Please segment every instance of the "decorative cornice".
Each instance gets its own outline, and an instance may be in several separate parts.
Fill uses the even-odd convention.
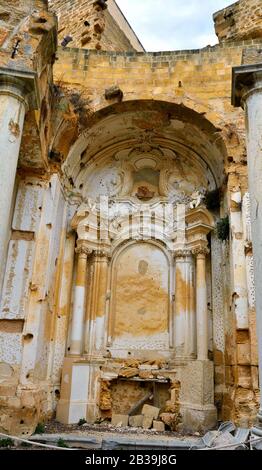
[[[4,94],[12,96],[28,105],[29,109],[39,109],[40,105],[39,91],[38,86],[37,80],[37,76],[36,72],[31,72],[26,70],[12,69],[0,67],[0,94]]]
[[[257,92],[262,92],[262,63],[259,64],[245,65],[233,67],[232,74],[232,106],[238,107],[243,106],[244,102],[250,94]]]

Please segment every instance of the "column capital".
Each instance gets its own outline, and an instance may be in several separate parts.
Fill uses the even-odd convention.
[[[80,240],[77,241],[77,246],[75,250],[76,253],[81,256],[85,256],[88,257],[92,255],[93,251],[91,248],[86,245],[86,243]]]
[[[40,105],[40,101],[39,92],[36,73],[22,70],[15,70],[3,67],[0,67],[0,94],[3,94],[13,96],[25,104],[28,108],[33,109],[39,109]]]
[[[100,259],[107,258],[105,259],[109,260],[111,256],[110,257],[110,252],[106,249],[100,248],[102,249],[95,249],[92,254],[95,259]]]
[[[197,246],[199,247],[194,247],[192,250],[192,254],[196,256],[203,256],[203,257],[207,256],[210,252],[209,248],[204,246]]]
[[[173,256],[174,254],[174,259],[181,258],[185,258],[191,256],[192,256],[192,250],[186,248],[184,249],[178,249],[174,251]]]
[[[250,95],[258,92],[262,93],[262,62],[261,64],[249,65],[244,65],[236,67],[233,67],[232,76],[232,105],[236,107],[244,107],[244,103]]]

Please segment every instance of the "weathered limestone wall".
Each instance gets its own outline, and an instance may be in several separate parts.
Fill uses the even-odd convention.
[[[87,188],[84,170],[89,158],[96,158],[98,151],[108,144],[105,139],[116,145],[130,128],[137,130],[133,136],[143,149],[154,149],[152,139],[163,140],[167,129],[202,157],[209,157],[218,174],[217,182],[221,187],[223,198],[220,210],[215,213],[215,219],[229,215],[230,225],[230,240],[222,243],[214,231],[211,243],[211,268],[208,260],[207,277],[212,270],[212,281],[208,281],[207,295],[210,325],[208,354],[215,364],[215,399],[220,419],[232,419],[244,426],[250,425],[255,416],[258,403],[257,347],[256,343],[252,245],[248,207],[244,114],[230,105],[232,65],[240,65],[250,49],[253,57],[257,57],[262,45],[259,22],[261,11],[260,2],[242,0],[235,5],[231,16],[230,7],[215,17],[220,40],[231,40],[213,48],[165,53],[143,53],[131,30],[110,1],[106,10],[95,7],[94,2],[51,1],[50,6],[59,16],[59,41],[69,34],[75,40],[64,49],[60,48],[54,68],[56,87],[52,85],[52,71],[56,41],[56,25],[54,17],[45,10],[32,17],[27,16],[33,6],[42,9],[46,3],[17,1],[11,3],[2,1],[0,9],[0,65],[16,71],[20,68],[38,73],[39,109],[27,111],[20,153],[16,187],[13,197],[10,221],[11,231],[0,308],[0,429],[12,433],[30,433],[39,420],[51,415],[59,398],[61,374],[66,349],[70,346],[67,337],[74,328],[73,321],[69,328],[73,301],[77,300],[82,309],[85,300],[72,287],[76,261],[80,258],[81,279],[76,279],[81,288],[85,284],[83,273],[90,253],[84,249],[75,258],[75,236],[69,224],[82,197],[89,194],[92,181]],[[143,360],[134,365],[123,359],[122,369],[112,376],[110,357],[103,358],[105,318],[100,314],[105,310],[108,267],[107,252],[98,252],[91,260],[92,319],[86,326],[92,330],[97,322],[101,326],[90,335],[91,341],[84,345],[87,353],[100,353],[100,359],[93,363],[66,357],[62,386],[66,400],[72,399],[73,407],[67,410],[71,420],[85,412],[90,419],[94,418],[101,386],[101,411],[109,412],[110,392],[101,381],[117,380],[121,377],[154,377],[152,370],[145,371]],[[164,372],[162,365],[154,369],[171,381],[170,409],[179,415],[182,401],[203,405],[204,398],[201,379],[192,385],[195,364],[193,360],[187,368]],[[136,290],[140,288],[129,263],[129,271],[120,273],[120,290],[116,312],[116,339],[121,341],[128,327],[122,320],[125,273],[130,276]],[[198,379],[206,372],[208,403],[213,399],[213,367],[205,368],[198,360]],[[162,325],[155,314],[156,334],[163,333],[162,343],[167,347],[167,311]],[[183,271],[188,282],[185,291],[190,291],[193,268],[189,264]],[[111,399],[116,401],[119,391],[113,385]],[[259,38],[248,42],[232,42],[244,38]],[[141,330],[147,342],[148,334],[141,321]],[[61,402],[60,414],[66,421],[65,410]],[[138,318],[130,316],[130,329]],[[164,282],[163,299],[166,300],[167,287]],[[117,93],[104,93],[113,86]],[[132,330],[131,347],[136,332]],[[228,17],[232,24],[228,32]],[[88,392],[89,382],[94,386]],[[105,370],[99,370],[103,362]]]
[[[107,101],[104,94],[106,89],[114,85],[119,87],[123,93],[123,102],[131,100],[161,100],[185,105],[205,115],[218,129],[227,147],[227,159],[224,163],[225,171],[229,178],[228,194],[232,194],[233,202],[225,200],[219,216],[223,217],[228,213],[230,206],[234,206],[231,218],[232,230],[232,238],[229,245],[213,238],[212,245],[213,256],[212,261],[213,283],[212,303],[213,307],[213,330],[215,373],[215,401],[221,419],[234,419],[243,425],[249,425],[255,417],[258,404],[258,396],[256,347],[251,345],[254,341],[254,308],[248,299],[253,286],[249,272],[250,257],[246,250],[240,213],[238,203],[234,202],[236,193],[240,191],[242,199],[247,191],[247,179],[246,156],[244,137],[244,120],[242,112],[237,112],[231,106],[228,99],[231,91],[231,64],[242,64],[243,49],[248,50],[248,43],[231,42],[230,47],[222,46],[192,52],[185,51],[168,53],[140,54],[118,54],[103,52],[81,52],[74,49],[59,52],[59,59],[55,67],[55,76],[60,79],[64,70],[63,86],[80,89],[90,100],[90,105],[94,111],[102,109],[107,105],[115,105],[117,98]],[[244,262],[244,270],[247,262],[247,274],[237,265],[239,254]],[[261,40],[253,41],[252,49],[259,50],[261,46]],[[237,318],[241,318],[243,312],[245,325],[237,325]],[[232,269],[227,260],[231,258],[232,251]],[[250,358],[251,346],[254,355]]]
[[[68,45],[79,48],[90,49],[120,51],[143,51],[143,48],[138,39],[119,9],[113,0],[108,1],[104,10],[95,0],[51,0],[49,3],[50,10],[54,11],[58,17],[59,26],[58,33],[59,43],[61,43],[64,37],[69,36],[73,39]]]
[[[260,0],[239,0],[239,1],[215,13],[213,17],[214,19],[216,33],[220,42],[239,40],[246,40],[260,38],[262,37],[262,6]]]
[[[63,360],[67,325],[62,326],[69,298],[61,300],[60,293],[62,278],[62,267],[66,263],[67,269],[64,273],[67,277],[70,287],[70,265],[72,257],[72,249],[68,261],[68,248],[65,248],[66,239],[67,211],[65,202],[58,177],[54,175],[48,182],[34,177],[27,177],[19,183],[12,225],[12,232],[9,244],[8,256],[0,310],[0,403],[1,409],[0,428],[11,433],[16,432],[25,434],[31,432],[41,416],[51,416],[56,398],[55,386]],[[61,327],[57,333],[57,322],[60,322]]]

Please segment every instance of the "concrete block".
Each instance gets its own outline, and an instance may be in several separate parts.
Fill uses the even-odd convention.
[[[128,426],[128,422],[129,416],[127,415],[123,415],[113,414],[112,416],[111,423],[113,426],[124,427]]]
[[[148,417],[152,417],[153,419],[157,419],[159,415],[160,409],[156,407],[146,404],[143,406],[142,413],[143,415]]]
[[[152,427],[153,423],[153,417],[149,416],[144,416],[143,419],[143,426],[142,424],[143,429],[150,429]]]
[[[144,419],[143,415],[137,415],[135,416],[130,416],[129,419],[129,426],[136,427],[136,428],[144,426],[143,425],[143,417]]]
[[[159,432],[161,432],[165,431],[165,425],[163,421],[159,421],[155,420],[153,422],[153,429],[154,429]]]

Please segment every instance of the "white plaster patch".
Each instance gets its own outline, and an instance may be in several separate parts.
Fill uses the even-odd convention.
[[[6,362],[7,364],[18,365],[21,363],[22,349],[22,338],[21,334],[18,334],[2,332],[0,334],[0,362]]]
[[[22,181],[19,185],[16,201],[12,226],[13,230],[28,231],[33,232],[37,230],[39,224],[41,213],[42,204],[43,196],[43,188],[41,183],[36,181],[31,182],[27,181]]]
[[[90,370],[89,369],[89,365],[85,364],[74,364],[72,372],[72,383],[70,400],[69,415],[69,423],[76,423],[82,418],[86,417],[87,410],[87,406],[88,390]]]
[[[28,299],[28,293],[29,285],[32,273],[32,261],[35,242],[23,240],[11,240],[9,246],[6,270],[2,294],[2,300],[0,306],[0,318],[11,319],[25,319],[26,307]]]

